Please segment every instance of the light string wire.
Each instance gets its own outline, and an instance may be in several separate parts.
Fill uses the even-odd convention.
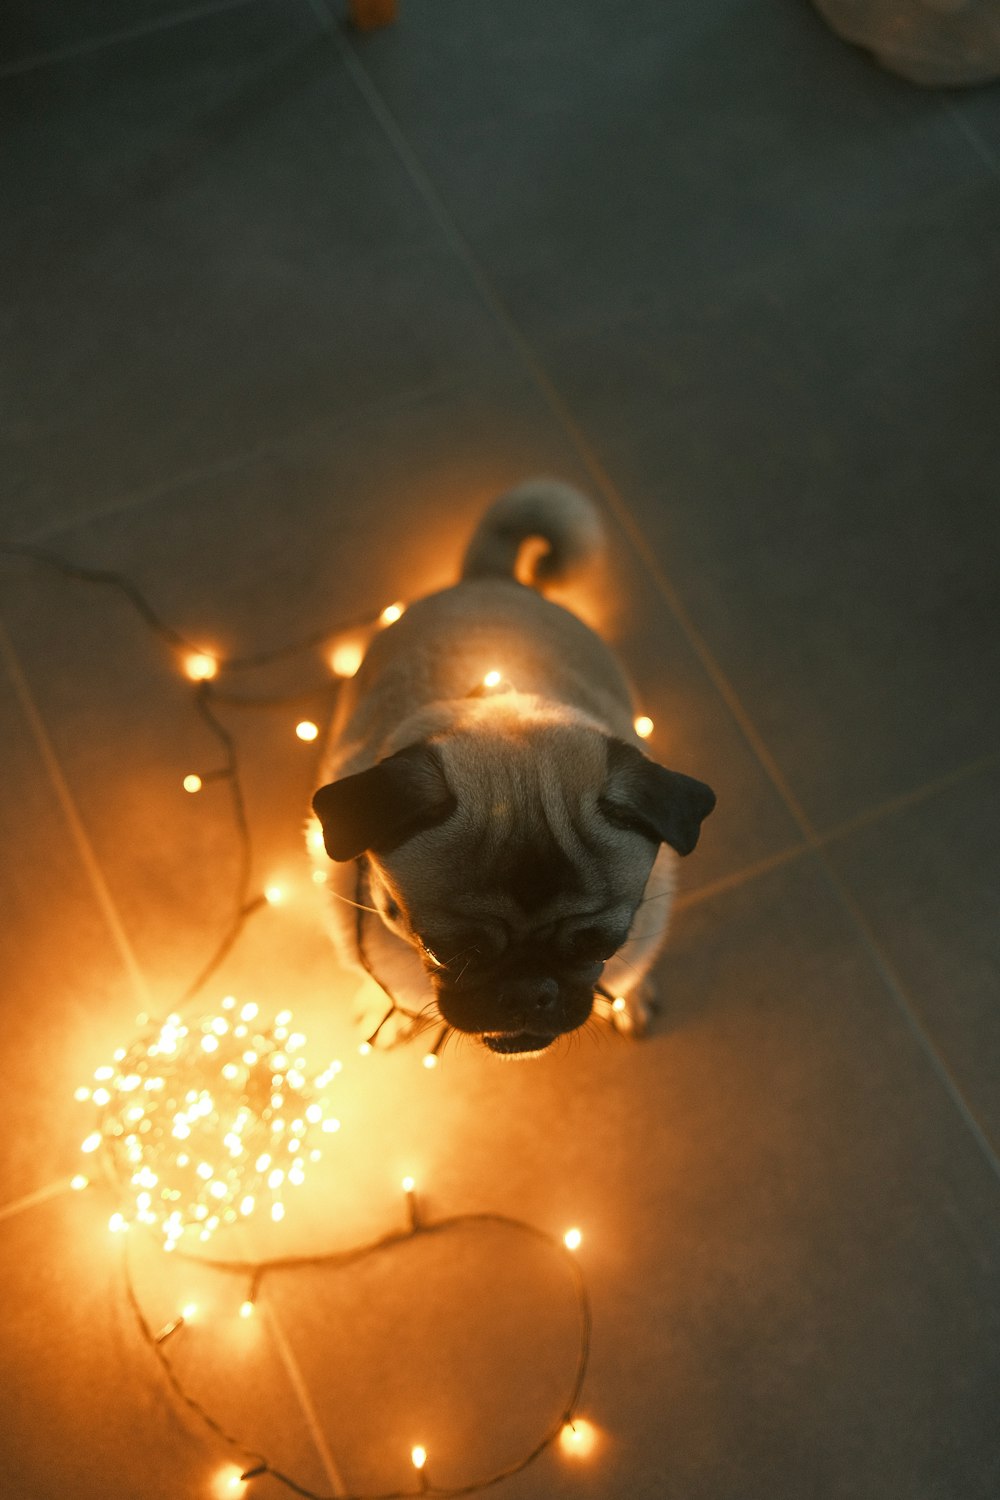
[[[415,1495],[428,1494],[446,1499],[482,1492],[526,1469],[557,1441],[565,1429],[572,1426],[585,1381],[591,1345],[592,1313],[585,1280],[575,1255],[559,1238],[525,1221],[494,1212],[472,1212],[430,1221],[421,1214],[413,1188],[407,1190],[409,1225],[358,1247],[315,1255],[278,1257],[262,1261],[209,1259],[177,1252],[178,1258],[224,1273],[250,1278],[250,1300],[255,1302],[267,1274],[325,1267],[341,1269],[396,1249],[419,1238],[446,1234],[470,1226],[491,1226],[507,1229],[540,1242],[557,1253],[569,1273],[576,1307],[578,1332],[577,1352],[568,1396],[558,1415],[527,1454],[484,1478],[456,1486],[436,1486],[421,1471],[418,1489],[352,1493],[339,1497],[307,1488],[273,1464],[265,1455],[228,1431],[186,1388],[171,1360],[166,1343],[184,1327],[183,1313],[157,1333],[143,1311],[131,1274],[127,1239],[123,1246],[122,1263],[126,1296],[142,1338],[156,1358],[172,1391],[201,1424],[250,1462],[238,1477],[245,1481],[267,1474],[304,1500],[408,1500]]]
[[[455,1487],[434,1486],[422,1468],[418,1469],[419,1489],[352,1495],[345,1500],[408,1500],[415,1495],[431,1494],[446,1500],[483,1491],[524,1470],[555,1442],[573,1419],[584,1383],[589,1358],[592,1322],[589,1298],[581,1270],[571,1250],[553,1235],[524,1221],[496,1213],[468,1213],[428,1222],[419,1213],[414,1192],[408,1187],[409,1226],[360,1247],[316,1256],[275,1258],[264,1262],[226,1261],[174,1254],[221,1271],[250,1276],[251,1301],[268,1273],[312,1267],[350,1265],[413,1240],[418,1235],[442,1234],[466,1225],[500,1225],[541,1241],[568,1259],[578,1311],[579,1343],[570,1395],[562,1411],[527,1455],[486,1478]],[[268,697],[245,697],[220,691],[205,679],[193,685],[194,708],[223,751],[223,765],[207,776],[227,780],[239,848],[239,861],[234,916],[211,956],[180,997],[178,1010],[190,1004],[215,974],[237,942],[249,917],[267,903],[266,895],[251,896],[253,849],[235,741],[214,710],[215,704],[250,708],[287,703],[313,696],[311,691]],[[126,1298],[142,1337],[156,1358],[172,1392],[204,1427],[251,1462],[238,1476],[242,1482],[266,1474],[305,1500],[339,1500],[303,1486],[225,1428],[185,1387],[165,1350],[166,1339],[184,1327],[183,1312],[158,1335],[144,1314],[132,1276],[126,1235],[123,1245],[122,1270]],[[36,547],[8,544],[1,553],[33,561],[70,580],[108,588],[124,596],[154,634],[176,652],[202,655],[201,649],[161,619],[134,583],[116,571],[83,567]],[[431,1024],[424,1014],[404,1007],[372,967],[365,939],[361,904],[367,862],[357,861],[358,917],[356,931],[358,958],[365,971],[386,997],[389,1007],[365,1046],[374,1045],[384,1024],[396,1013],[411,1022]],[[372,628],[371,618],[314,632],[302,640],[267,651],[224,660],[228,672],[257,668],[290,657],[354,630]],[[443,1025],[428,1056],[435,1059],[451,1028]],[[410,1037],[402,1033],[387,1046]]]
[[[206,779],[227,780],[238,847],[238,869],[233,916],[214,952],[180,996],[175,1008],[182,1009],[192,1002],[218,970],[236,944],[249,917],[268,903],[265,894],[251,895],[253,872],[253,849],[235,741],[215,711],[215,705],[252,708],[288,704],[316,696],[313,688],[286,695],[240,695],[221,690],[208,679],[194,683],[193,701],[197,713],[222,750],[223,764],[206,775]],[[106,588],[124,596],[153,634],[174,651],[200,657],[204,651],[162,619],[136,585],[122,573],[72,563],[58,555],[30,545],[10,544],[1,549],[3,554],[34,562],[70,580]],[[223,660],[226,672],[256,669],[296,656],[327,641],[374,626],[371,616],[316,631],[301,639],[267,650]],[[372,970],[359,938],[359,958],[375,984],[383,991],[389,1004],[386,1019],[394,1012],[417,1018],[406,1010]],[[333,679],[333,693],[339,689],[339,681]],[[401,1034],[395,1041],[409,1040]]]
[[[374,910],[363,899],[370,894],[369,868],[366,856],[361,856],[356,861],[355,905],[357,910],[355,929],[355,944],[358,959],[367,974],[386,996],[389,1006],[364,1044],[368,1050],[376,1044],[383,1029],[394,1015],[402,1015],[418,1032],[433,1023],[424,1011],[415,1011],[401,1004],[392,990],[376,973],[369,954],[365,933],[365,917]],[[437,1039],[428,1056],[435,1058],[452,1028],[446,1023],[441,1026]],[[397,1040],[408,1039],[409,1033],[401,1032]]]

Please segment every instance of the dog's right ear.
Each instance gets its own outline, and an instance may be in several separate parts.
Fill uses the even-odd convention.
[[[319,788],[311,804],[322,826],[326,852],[333,861],[350,861],[368,850],[386,854],[417,833],[446,819],[458,805],[446,782],[439,759],[430,746],[417,743],[394,754],[369,769]]]

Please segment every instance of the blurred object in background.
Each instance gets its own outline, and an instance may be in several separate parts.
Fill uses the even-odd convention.
[[[397,0],[349,0],[348,8],[351,25],[359,31],[371,31],[392,24],[397,18]]]
[[[1000,0],[813,0],[821,15],[842,38],[870,51],[881,65],[915,83],[928,86],[974,85],[989,82],[1000,76]]]

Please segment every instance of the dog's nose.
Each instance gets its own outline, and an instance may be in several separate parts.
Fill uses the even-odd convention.
[[[504,986],[503,997],[505,1006],[510,1012],[523,1018],[522,1024],[529,1030],[534,1022],[546,1029],[551,1028],[560,1004],[560,992],[558,982],[553,977],[523,977],[509,980]]]

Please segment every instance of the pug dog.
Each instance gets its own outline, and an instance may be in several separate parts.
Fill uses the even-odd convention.
[[[536,1056],[587,1021],[597,1001],[625,1031],[644,1031],[651,1001],[647,976],[666,934],[678,857],[690,854],[716,798],[707,784],[648,759],[635,733],[629,684],[609,647],[573,613],[543,596],[547,585],[567,581],[605,545],[598,513],[591,501],[565,483],[539,478],[502,495],[485,513],[466,548],[458,584],[411,604],[399,620],[375,636],[356,675],[344,684],[313,806],[329,861],[334,936],[345,963],[359,966],[358,906],[376,913],[385,963],[405,950],[428,1007],[449,1027],[504,1057]],[[527,543],[535,556],[526,582],[519,581]]]

